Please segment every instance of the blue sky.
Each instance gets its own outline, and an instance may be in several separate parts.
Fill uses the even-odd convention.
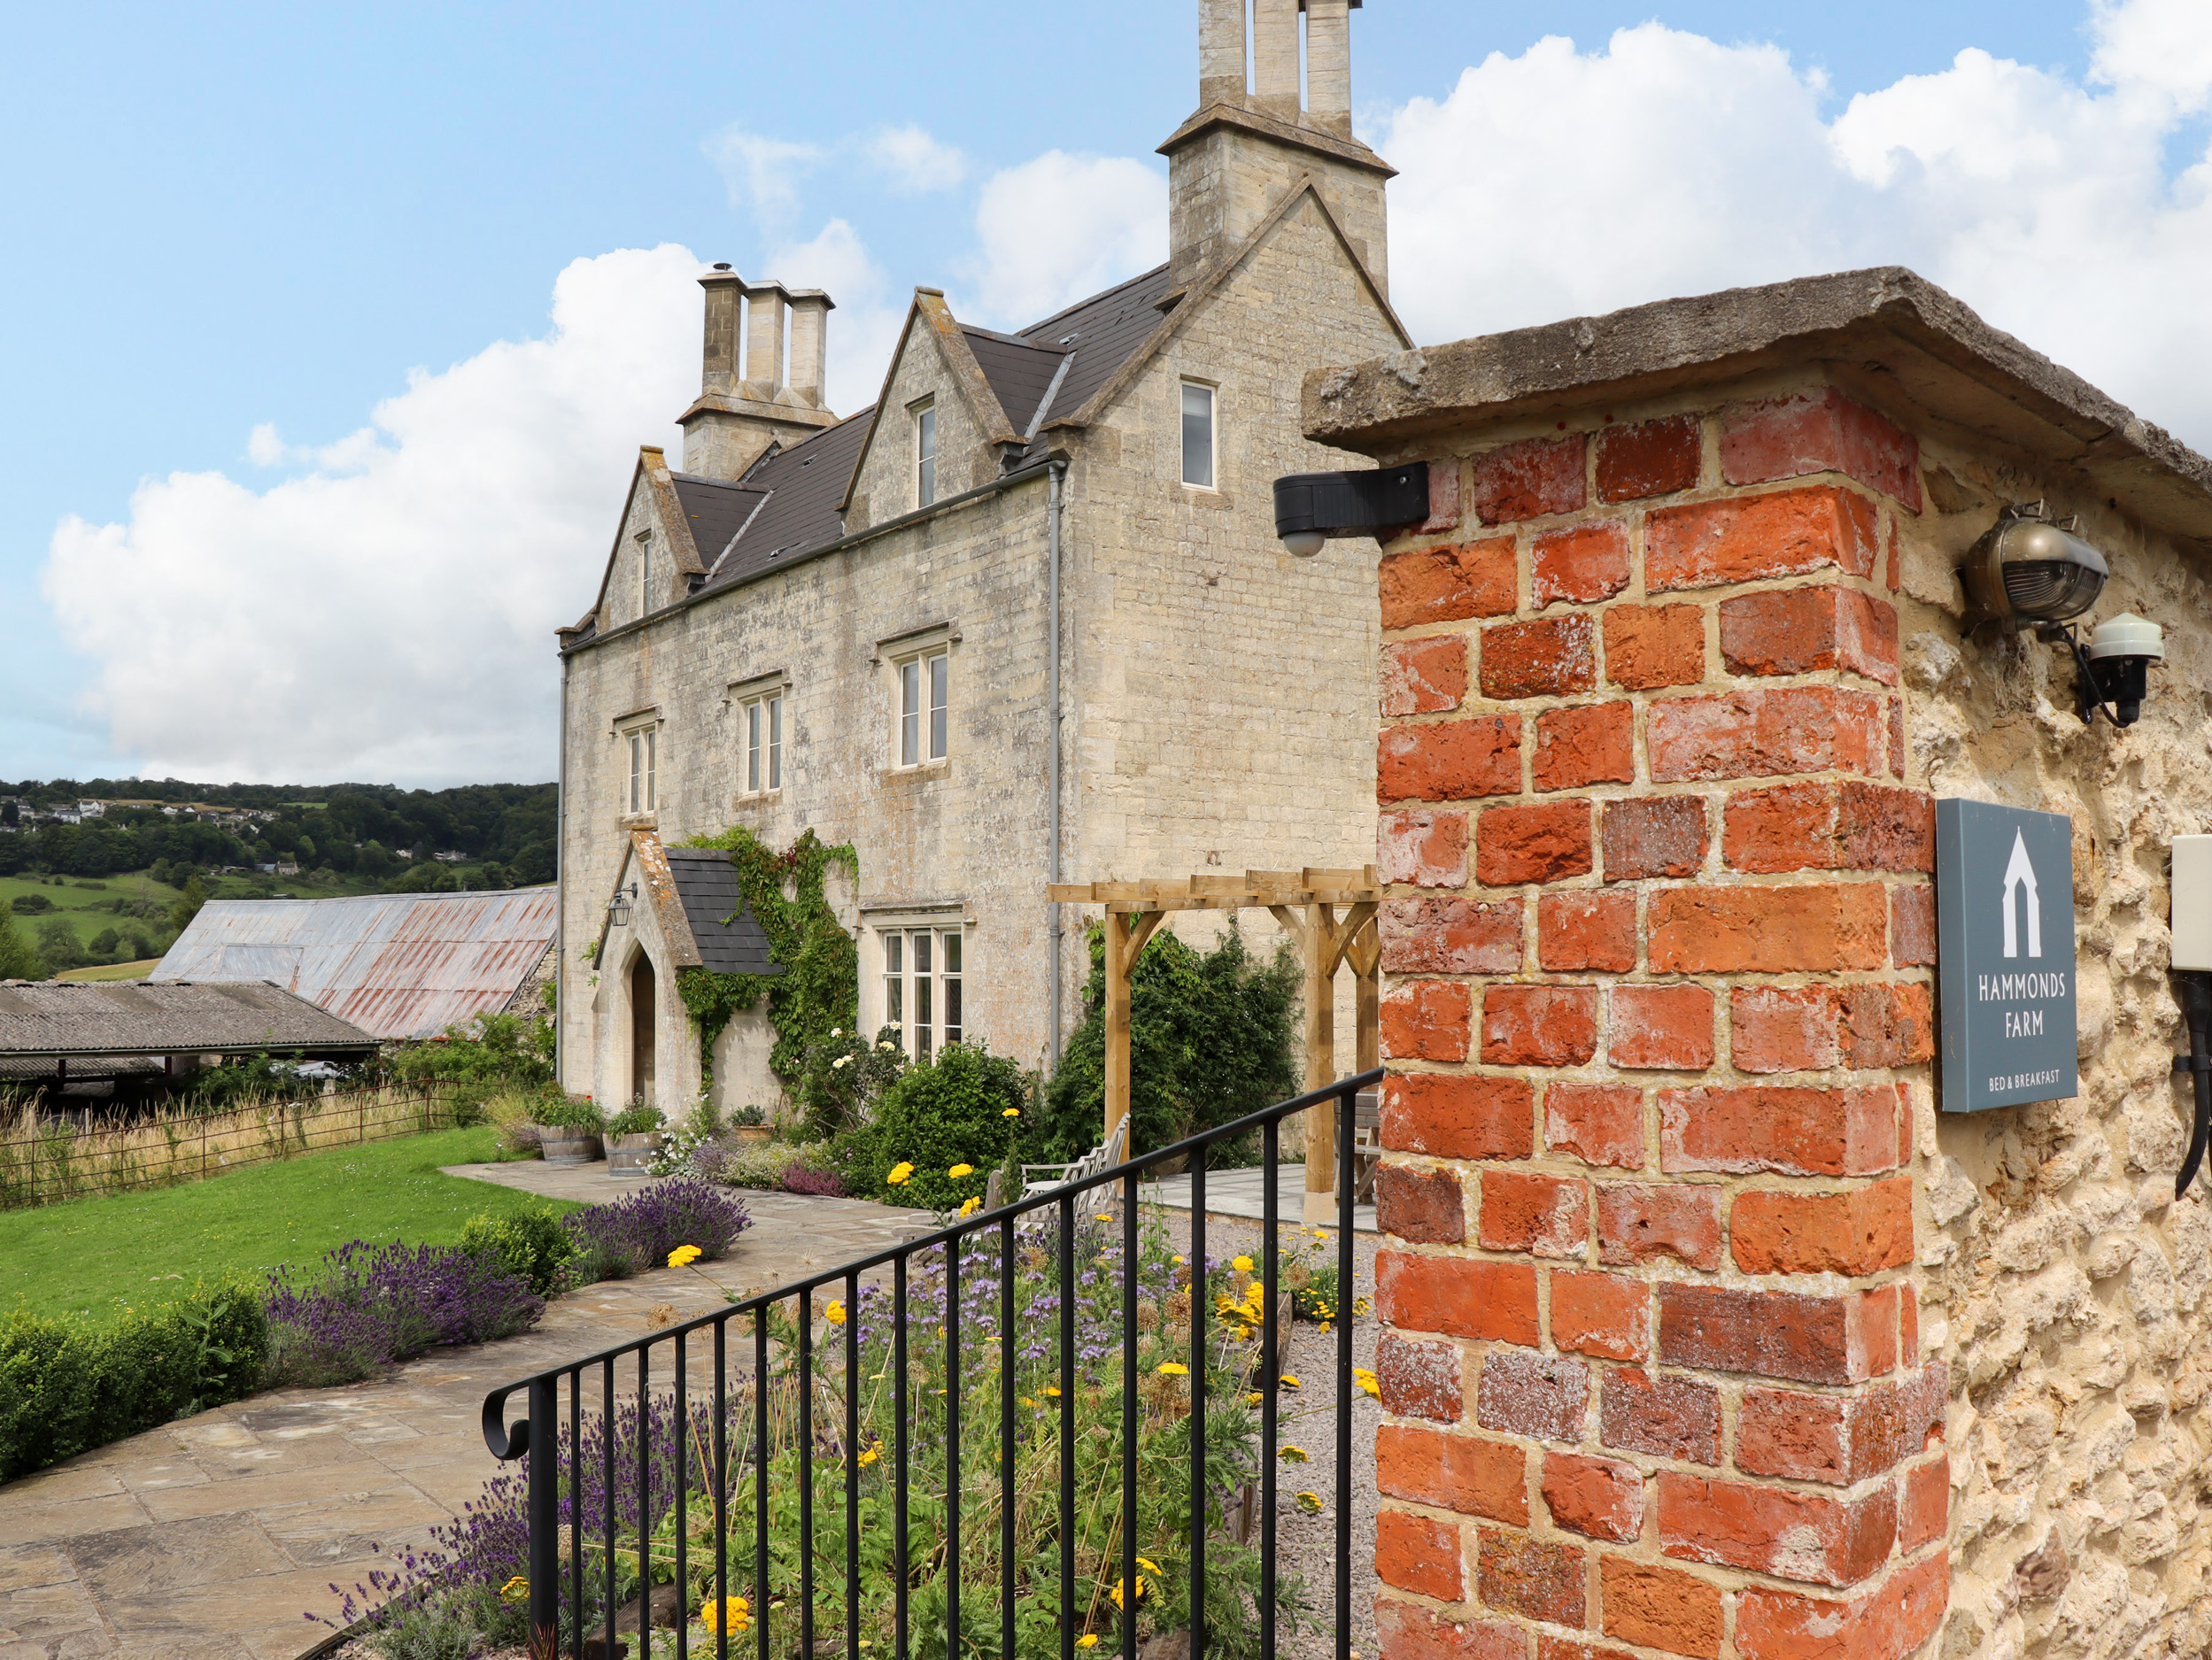
[[[812,238],[832,216],[852,226],[891,297],[964,273],[984,294],[975,207],[985,181],[1052,150],[1159,165],[1150,151],[1195,102],[1195,0],[1060,8],[836,4],[717,8],[710,28],[682,11],[571,7],[17,8],[0,79],[8,258],[0,261],[0,318],[11,396],[0,404],[0,610],[11,622],[0,662],[0,777],[227,764],[244,775],[352,777],[378,764],[432,782],[491,764],[549,776],[550,639],[523,735],[459,750],[340,736],[324,750],[129,739],[112,707],[151,683],[109,678],[106,713],[81,701],[129,648],[112,638],[72,650],[40,585],[63,520],[132,528],[104,580],[128,590],[147,544],[132,501],[141,481],[219,472],[246,495],[343,462],[303,452],[355,434],[418,367],[434,375],[498,343],[545,336],[553,281],[572,260],[671,243],[753,274],[772,249]],[[1464,70],[1495,53],[1520,61],[1541,35],[1569,35],[1586,55],[1647,19],[1726,49],[1767,42],[1827,79],[1811,96],[1824,120],[1908,76],[1942,75],[1970,47],[2086,85],[2093,50],[2082,5],[1969,3],[1786,7],[1736,4],[1494,5],[1431,0],[1375,0],[1355,18],[1355,92],[1366,136],[1394,131],[1412,100],[1448,101]],[[317,610],[318,552],[311,521],[299,537],[297,607],[226,608],[220,545],[160,604],[244,656],[293,614],[314,629],[347,626]],[[964,160],[930,189],[856,161],[855,135],[913,127]],[[729,166],[731,134],[821,149],[787,202],[762,201]],[[197,720],[232,721],[210,654],[174,669]],[[2169,176],[2203,151],[2200,100],[2160,128]],[[1517,138],[1527,170],[1557,166],[1564,135],[1533,120]],[[592,560],[576,553],[558,609],[570,617],[589,603]],[[610,490],[578,545],[603,540],[618,503]],[[1433,310],[1446,326],[1489,320],[1444,298]],[[267,422],[281,436],[251,454],[248,435]],[[427,721],[419,699],[392,718]]]

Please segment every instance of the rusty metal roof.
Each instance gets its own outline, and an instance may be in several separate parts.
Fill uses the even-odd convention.
[[[305,1000],[270,984],[27,982],[0,982],[0,1054],[50,1056],[228,1053],[360,1053],[375,1046],[371,1034]]]
[[[269,980],[383,1039],[429,1038],[478,1014],[500,1011],[536,973],[555,935],[558,889],[547,886],[494,892],[370,895],[314,900],[211,900],[170,948],[148,983]]]

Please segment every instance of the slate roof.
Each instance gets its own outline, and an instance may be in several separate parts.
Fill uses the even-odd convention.
[[[0,984],[0,1055],[91,1056],[175,1054],[360,1053],[375,1049],[378,1041],[370,1033],[279,987],[266,984],[11,982]]]
[[[210,900],[169,949],[148,982],[273,982],[383,1039],[428,1038],[478,1014],[503,1010],[535,973],[554,938],[557,889],[550,886],[492,892],[367,895],[314,900]]]
[[[789,448],[770,450],[735,484],[677,473],[670,475],[706,571],[700,592],[736,583],[842,538],[845,528],[837,509],[857,465],[873,413],[872,405]],[[1040,463],[1051,447],[1045,426],[1076,413],[1142,345],[1162,320],[1156,304],[1169,288],[1169,268],[1164,264],[1011,335],[962,325],[979,366],[1014,426],[1032,439],[1017,465]],[[593,638],[597,629],[588,623],[570,645]]]
[[[742,899],[736,869],[726,853],[717,849],[669,847],[664,850],[671,876],[705,969],[718,972],[778,977],[785,970],[773,961],[768,937]]]

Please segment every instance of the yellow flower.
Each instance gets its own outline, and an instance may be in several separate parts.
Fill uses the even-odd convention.
[[[1241,1255],[1232,1260],[1231,1267],[1236,1271],[1248,1274],[1254,1272],[1255,1262],[1250,1256]]]
[[[843,1325],[847,1319],[847,1311],[841,1301],[832,1301],[824,1308],[824,1317],[832,1325]]]
[[[1379,1381],[1377,1374],[1373,1370],[1355,1367],[1354,1371],[1355,1385],[1364,1393],[1379,1400]]]
[[[1086,1633],[1076,1640],[1076,1647],[1087,1649],[1095,1647],[1100,1640],[1096,1633]]]
[[[1156,1563],[1141,1556],[1138,1556],[1135,1560],[1140,1567],[1156,1575],[1159,1574],[1162,1571]]]
[[[749,1625],[749,1604],[744,1597],[729,1597],[718,1602],[710,1598],[703,1603],[700,1611],[700,1618],[710,1632],[720,1633],[725,1628],[733,1633],[745,1631]]]
[[[1303,1491],[1295,1495],[1299,1509],[1307,1515],[1319,1515],[1324,1507],[1323,1502],[1318,1494],[1309,1491]]]
[[[1148,1588],[1144,1578],[1141,1575],[1136,1578],[1129,1600],[1133,1602],[1143,1600]],[[1118,1579],[1114,1583],[1111,1593],[1112,1601],[1117,1608],[1125,1608],[1124,1593],[1124,1581]]]
[[[503,1601],[514,1603],[528,1596],[529,1582],[525,1576],[516,1575],[501,1587],[499,1594]]]
[[[1021,1108],[1010,1108],[1002,1110],[1002,1116],[1009,1118],[1021,1116]]]
[[[958,1216],[966,1217],[979,1210],[982,1207],[983,1201],[980,1197],[971,1196],[963,1203],[958,1212]]]
[[[1328,1335],[1332,1329],[1332,1324],[1329,1320],[1324,1319],[1319,1324],[1318,1331],[1320,1335]]]
[[[1279,1455],[1284,1462],[1303,1463],[1310,1462],[1310,1455],[1303,1448],[1287,1444],[1279,1448]]]
[[[962,1162],[955,1165],[947,1170],[947,1178],[958,1180],[972,1174],[975,1169],[971,1164]]]
[[[1098,1213],[1093,1217],[1095,1221],[1102,1223],[1110,1223],[1115,1219],[1110,1213]]]
[[[1061,1389],[1056,1386],[1046,1386],[1042,1393],[1048,1397],[1058,1398],[1062,1394]]]
[[[1279,1382],[1285,1387],[1295,1389],[1302,1386],[1301,1381],[1296,1376],[1289,1374],[1284,1374],[1280,1377]]]
[[[912,1163],[902,1162],[894,1165],[885,1178],[887,1185],[897,1185],[906,1184],[914,1173],[915,1167]]]
[[[689,1244],[681,1246],[671,1251],[668,1258],[668,1265],[672,1268],[686,1266],[703,1255],[701,1248]]]
[[[1264,1401],[1264,1395],[1257,1391],[1247,1394],[1248,1405],[1257,1408],[1262,1405]]]
[[[857,1467],[864,1468],[878,1461],[881,1455],[881,1442],[878,1440],[862,1449],[856,1456],[855,1463]]]
[[[1173,1265],[1182,1265],[1185,1262],[1185,1257],[1178,1255],[1172,1256],[1171,1261]]]
[[[1352,1309],[1356,1316],[1364,1316],[1371,1313],[1373,1309],[1372,1299],[1363,1295],[1356,1301]]]
[[[1171,1361],[1160,1364],[1156,1370],[1159,1376],[1188,1376],[1188,1367],[1183,1363]]]

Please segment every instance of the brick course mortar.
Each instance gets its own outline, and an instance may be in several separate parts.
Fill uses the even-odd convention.
[[[1663,433],[1679,487],[1627,500],[1605,434],[1533,435],[1451,464],[1470,521],[1385,547],[1385,652],[1447,668],[1386,710],[1379,780],[1387,1000],[1426,1013],[1418,1031],[1385,1029],[1383,1228],[1397,1233],[1377,1266],[1380,1315],[1405,1335],[1382,1379],[1391,1437],[1472,1486],[1384,1476],[1384,1505],[1456,1528],[1459,1597],[1411,1599],[1520,1655],[1533,1633],[1547,1653],[1779,1654],[1809,1619],[1865,1633],[1871,1654],[1934,1631],[1945,1545],[1929,1471],[1941,1472],[1945,1368],[1920,1363],[1914,1273],[1913,1086],[1932,1053],[1930,979],[1914,938],[1932,865],[1932,812],[1891,740],[1899,720],[1892,524],[1915,516],[1860,478],[1828,471],[1732,486],[1721,477],[1722,417],[1704,415],[1692,480],[1685,418]],[[1789,567],[1767,572],[1726,532],[1698,541],[1699,524],[1753,520]],[[1473,764],[1463,735],[1481,730],[1493,757]],[[1652,581],[1655,538],[1671,575]]]

